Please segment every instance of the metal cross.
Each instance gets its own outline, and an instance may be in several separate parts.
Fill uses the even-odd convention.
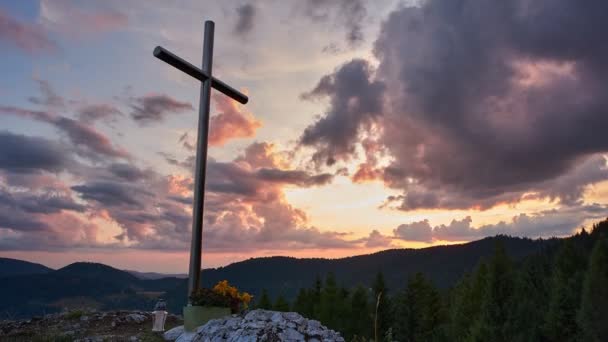
[[[214,21],[205,21],[202,65],[200,69],[158,45],[154,50],[154,56],[193,77],[201,81],[197,144],[194,192],[192,235],[190,255],[188,290],[190,294],[200,286],[202,238],[205,186],[208,142],[210,97],[210,92],[212,87],[242,104],[246,104],[248,100],[247,96],[212,76],[212,68],[214,33]]]

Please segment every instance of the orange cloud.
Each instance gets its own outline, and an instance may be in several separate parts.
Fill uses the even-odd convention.
[[[222,146],[228,141],[232,139],[243,138],[249,138],[255,136],[256,130],[262,126],[261,122],[255,118],[250,113],[243,111],[241,107],[234,101],[222,95],[214,95],[213,98],[216,104],[216,108],[220,113],[210,118],[209,143],[212,146]]]

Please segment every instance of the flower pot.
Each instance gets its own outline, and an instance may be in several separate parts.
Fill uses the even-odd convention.
[[[199,326],[203,325],[212,319],[222,318],[231,314],[231,309],[224,307],[200,306],[185,306],[183,309],[184,325],[184,329],[191,332],[196,330]]]

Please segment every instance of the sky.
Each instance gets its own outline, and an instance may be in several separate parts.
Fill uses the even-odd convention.
[[[608,72],[606,43],[608,2],[591,0],[582,4],[566,0],[519,0],[499,2],[486,0],[310,0],[142,1],[0,0],[0,255],[37,262],[56,268],[78,261],[102,262],[119,268],[173,273],[187,271],[191,232],[192,194],[200,83],[152,56],[157,44],[200,66],[204,20],[215,21],[214,76],[249,95],[249,103],[242,106],[214,90],[212,96],[203,240],[203,267],[217,267],[248,258],[275,255],[336,258],[394,248],[417,248],[470,241],[498,234],[536,238],[564,237],[608,216]]]

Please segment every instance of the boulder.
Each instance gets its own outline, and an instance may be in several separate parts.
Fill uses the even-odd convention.
[[[254,310],[242,315],[234,315],[219,319],[212,320],[190,333],[184,331],[182,326],[167,331],[164,335],[165,340],[180,342],[235,342],[278,341],[312,341],[310,340],[345,342],[340,334],[323,326],[317,321],[307,319],[294,312],[278,312],[263,310]]]

